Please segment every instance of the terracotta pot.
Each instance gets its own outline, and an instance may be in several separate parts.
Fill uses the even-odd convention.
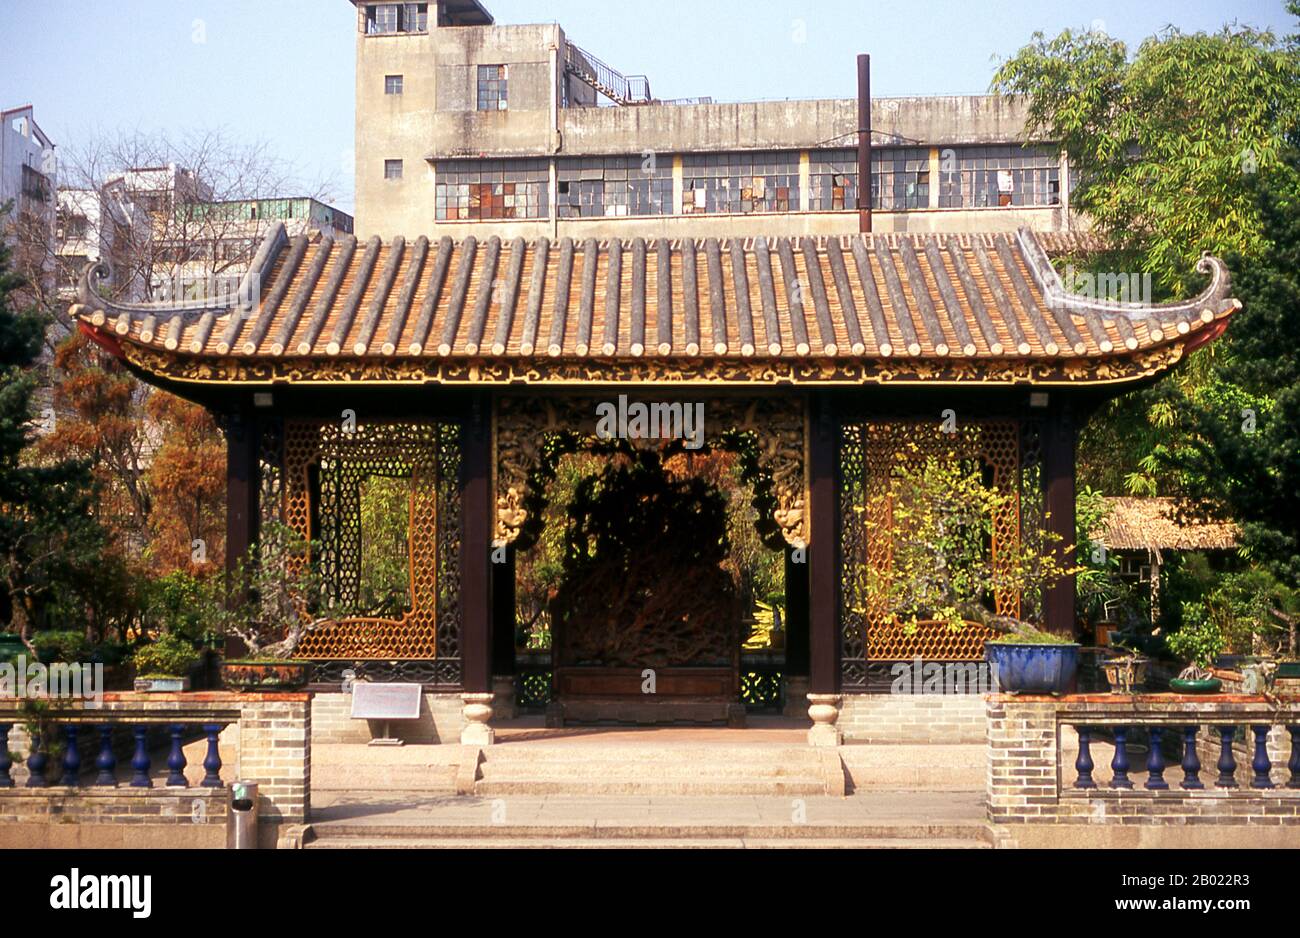
[[[306,686],[310,680],[311,664],[306,662],[290,661],[244,662],[222,662],[220,670],[223,683],[228,689],[246,691],[279,691],[300,689]]]

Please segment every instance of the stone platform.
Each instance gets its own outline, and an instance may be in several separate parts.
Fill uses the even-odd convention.
[[[369,848],[756,848],[777,847],[881,849],[938,848],[988,849],[994,841],[984,819],[983,793],[876,793],[859,797],[683,796],[611,797],[537,796],[475,797],[393,792],[385,794],[357,793],[322,796],[303,839],[308,849]]]

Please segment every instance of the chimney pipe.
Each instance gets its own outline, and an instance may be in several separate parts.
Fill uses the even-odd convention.
[[[871,158],[872,148],[872,113],[870,55],[858,55],[858,194],[859,226],[860,233],[869,233],[873,231]]]

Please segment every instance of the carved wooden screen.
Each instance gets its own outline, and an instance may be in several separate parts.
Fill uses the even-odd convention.
[[[409,603],[401,617],[347,617],[304,635],[298,655],[305,660],[354,663],[407,662],[401,677],[436,684],[460,684],[460,552],[461,534],[459,426],[448,423],[371,423],[349,428],[338,422],[286,421],[282,429],[283,470],[276,485],[267,485],[264,468],[264,495],[279,499],[284,524],[319,544],[312,561],[319,565],[326,607],[347,608],[355,599],[362,561],[360,485],[373,475],[410,480],[409,541]],[[419,674],[410,674],[411,662],[425,663]],[[385,674],[367,674],[381,680]]]
[[[998,489],[1018,493],[1010,509],[993,519],[993,562],[1021,538],[1020,423],[1012,420],[989,420],[969,423],[948,434],[934,421],[868,420],[842,426],[840,454],[842,684],[847,687],[872,687],[888,674],[890,664],[919,657],[927,661],[975,661],[983,659],[983,643],[994,634],[985,627],[970,625],[957,632],[944,625],[922,625],[910,632],[886,610],[872,609],[863,595],[863,569],[888,570],[891,560],[891,539],[887,500],[875,497],[889,491],[895,471],[934,458],[978,463]],[[1020,596],[1003,593],[993,599],[998,614],[1019,614]]]

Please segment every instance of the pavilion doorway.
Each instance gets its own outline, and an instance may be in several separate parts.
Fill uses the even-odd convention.
[[[527,519],[510,551],[510,597],[496,590],[497,630],[510,626],[516,711],[547,714],[549,724],[744,724],[747,712],[781,713],[791,679],[798,688],[807,661],[806,563],[784,538],[772,474],[760,458],[775,448],[752,428],[714,426],[697,447],[680,440],[604,440],[578,426],[543,430],[528,488]],[[498,675],[507,649],[495,642]],[[508,624],[499,616],[508,607]]]

